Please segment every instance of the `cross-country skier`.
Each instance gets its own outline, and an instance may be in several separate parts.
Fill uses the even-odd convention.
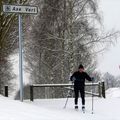
[[[78,68],[78,71],[74,72],[70,78],[70,80],[74,83],[74,87],[75,101],[74,100],[75,104],[75,109],[78,109],[78,101],[79,93],[80,91],[82,102],[82,110],[85,110],[85,82],[86,78],[88,81],[92,81],[92,79],[85,71],[84,73],[84,68],[82,64],[80,64]]]

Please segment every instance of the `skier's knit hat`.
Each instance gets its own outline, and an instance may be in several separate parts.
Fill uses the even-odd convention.
[[[78,68],[80,69],[80,68],[84,69],[83,65],[81,63]]]

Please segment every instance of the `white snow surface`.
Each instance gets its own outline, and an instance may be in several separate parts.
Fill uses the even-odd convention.
[[[107,97],[108,98],[120,98],[120,88],[110,88],[106,91]]]
[[[22,102],[1,96],[0,97],[0,120],[120,120],[120,88],[112,88],[108,90],[107,91],[107,99],[101,98],[94,97],[94,114],[91,114],[92,102],[92,101],[91,97],[86,97],[86,113],[82,113],[81,108],[81,100],[79,97],[79,109],[76,111],[74,108],[74,98],[69,98],[68,101],[66,108],[63,108],[65,104],[66,100],[66,98],[58,99],[35,99],[33,103],[29,100],[25,100]]]

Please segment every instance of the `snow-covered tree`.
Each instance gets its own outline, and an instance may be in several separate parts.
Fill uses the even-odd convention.
[[[27,0],[18,0],[20,1],[12,0],[0,0],[0,93],[2,93],[4,85],[9,85],[9,89],[10,87],[10,79],[11,81],[14,77],[14,74],[12,72],[12,67],[10,59],[9,61],[9,57],[12,53],[13,55],[14,49],[15,51],[18,47],[18,28],[17,15],[15,14],[8,14],[3,12],[3,4],[14,4],[16,3],[23,4],[27,2]]]
[[[105,82],[106,89],[114,87],[116,87],[117,83],[116,85],[117,82],[116,77],[107,72],[107,73],[104,74],[103,79]]]
[[[104,44],[109,42],[112,38],[111,36],[114,34],[111,34],[101,35],[97,26],[98,23],[100,23],[100,17],[98,13],[98,5],[96,0],[50,0],[42,0],[36,1],[32,0],[32,3],[33,2],[39,6],[39,14],[35,17],[31,17],[32,21],[30,25],[29,24],[26,29],[30,31],[26,37],[27,41],[25,45],[26,46],[25,51],[26,59],[28,62],[28,70],[30,71],[32,83],[63,83],[68,82],[69,77],[70,73],[71,73],[76,70],[79,64],[82,63],[85,67],[91,73],[95,70],[97,62],[96,61],[96,54],[104,48],[102,48]],[[58,95],[59,94],[59,90],[56,90]],[[98,48],[99,45],[101,45],[99,49]],[[53,90],[47,90],[50,92]],[[111,39],[105,39],[107,38],[111,38]],[[51,94],[49,95],[53,95],[55,94]],[[28,24],[28,20],[27,23]]]

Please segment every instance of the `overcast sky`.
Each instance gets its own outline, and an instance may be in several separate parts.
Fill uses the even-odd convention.
[[[106,30],[109,30],[113,28],[116,30],[120,30],[120,0],[100,0],[100,9],[103,13],[103,18],[104,16],[103,20],[104,24]],[[99,71],[108,72],[116,76],[116,75],[120,75],[120,71],[119,67],[120,63],[120,38],[119,38],[117,43],[113,46],[111,47],[109,51],[107,51],[101,56],[100,56],[99,60],[99,64],[98,68],[101,70]]]

